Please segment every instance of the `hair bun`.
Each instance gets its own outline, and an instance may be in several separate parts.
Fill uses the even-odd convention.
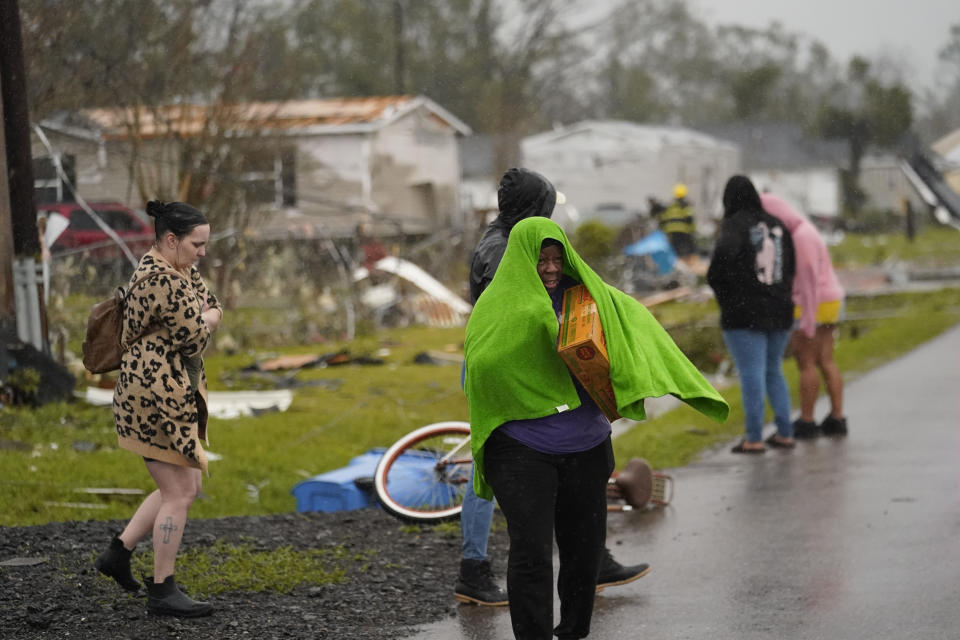
[[[147,214],[153,217],[158,217],[165,213],[167,209],[167,205],[164,202],[157,200],[147,202],[145,210]]]

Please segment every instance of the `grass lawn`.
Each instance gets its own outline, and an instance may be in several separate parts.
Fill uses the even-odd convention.
[[[960,232],[952,227],[942,226],[928,226],[915,236],[913,241],[908,240],[904,234],[881,234],[875,235],[847,234],[838,245],[830,248],[831,257],[836,267],[863,265],[878,265],[888,260],[912,262],[924,266],[938,266],[948,264],[956,264]]]
[[[417,364],[414,356],[425,350],[461,351],[464,329],[409,328],[388,331],[347,344],[325,344],[282,349],[281,353],[327,353],[346,348],[353,356],[368,355],[383,358],[384,364],[354,364],[301,370],[295,377],[300,383],[289,411],[231,420],[211,419],[209,450],[220,457],[210,464],[211,477],[205,480],[204,495],[191,509],[191,518],[272,514],[296,510],[291,488],[305,478],[346,465],[350,459],[376,447],[385,447],[416,427],[443,420],[467,420],[467,405],[459,384],[460,365]],[[149,492],[154,488],[140,458],[117,448],[111,410],[78,402],[51,404],[32,409],[0,408],[0,525],[25,525],[56,521],[128,518],[141,496],[84,494],[83,488],[127,488]],[[847,380],[896,357],[960,322],[960,289],[947,289],[937,292],[848,299],[848,321],[843,326],[835,355]],[[644,457],[656,468],[677,467],[696,459],[702,451],[733,439],[743,428],[738,386],[722,391],[732,408],[728,421],[719,425],[684,406],[637,426],[614,441],[619,468],[632,456]],[[716,306],[712,302],[693,305],[669,304],[654,310],[685,352],[704,369],[711,372],[723,354],[716,321]],[[247,378],[240,372],[263,354],[248,353],[233,355],[212,354],[206,361],[211,389],[243,389],[271,387],[269,380]],[[798,383],[793,361],[784,364],[794,394]]]

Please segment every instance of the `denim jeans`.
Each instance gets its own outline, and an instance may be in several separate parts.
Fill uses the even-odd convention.
[[[765,415],[765,398],[769,399],[778,433],[783,437],[793,437],[793,431],[790,415],[790,400],[789,391],[783,375],[782,362],[790,335],[790,330],[775,331],[739,330],[723,330],[724,341],[732,356],[739,375],[743,408],[746,426],[746,440],[753,442],[761,442]]]
[[[471,473],[463,501],[460,520],[462,537],[462,559],[487,560],[487,546],[494,508],[494,502],[480,498],[475,494],[473,484],[473,477]]]
[[[487,560],[487,546],[494,508],[494,502],[480,498],[474,493],[473,474],[471,473],[462,504],[461,518],[462,548],[462,559],[481,560]],[[465,361],[461,369],[460,384],[463,389],[465,380]]]

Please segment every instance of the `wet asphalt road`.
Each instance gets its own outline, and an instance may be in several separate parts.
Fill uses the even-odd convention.
[[[726,447],[685,468],[667,470],[675,480],[675,496],[670,507],[641,512],[610,514],[608,542],[620,562],[650,562],[653,572],[636,582],[598,594],[590,638],[697,639],[795,639],[960,638],[960,330],[959,326],[913,352],[847,384],[845,404],[850,427],[849,438],[800,442],[794,451],[769,450],[762,456],[735,455]],[[421,628],[417,640],[498,640],[512,637],[507,608],[460,606],[454,618]],[[829,407],[824,397],[816,406],[819,420]]]

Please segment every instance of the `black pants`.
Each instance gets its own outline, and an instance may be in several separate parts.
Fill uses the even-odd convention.
[[[600,560],[606,533],[606,484],[615,466],[610,437],[589,451],[570,454],[547,454],[536,451],[495,430],[484,446],[485,474],[507,522],[510,541],[507,581],[512,627],[518,640],[550,640],[555,633],[562,638],[585,638],[589,632]],[[560,601],[561,623],[553,630],[553,540],[555,534],[560,562],[557,584]]]

